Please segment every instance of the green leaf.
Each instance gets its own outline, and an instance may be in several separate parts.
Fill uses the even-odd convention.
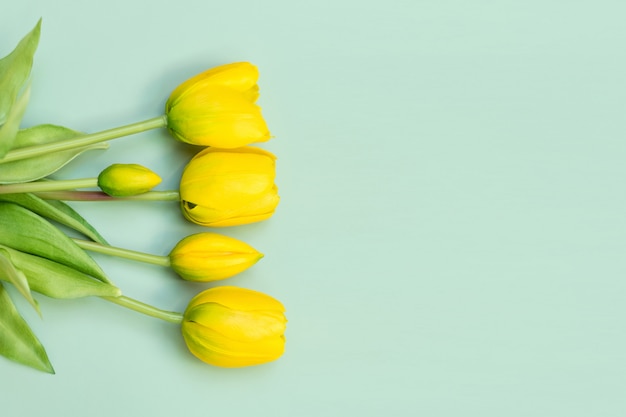
[[[14,361],[48,373],[54,374],[54,370],[49,360],[45,350],[28,325],[18,312],[8,294],[0,283],[0,354]]]
[[[30,84],[24,93],[20,97],[14,106],[10,110],[5,123],[0,129],[0,159],[6,155],[8,151],[13,148],[22,118],[24,114],[30,97]]]
[[[0,244],[8,246],[14,249],[43,257],[70,267],[97,278],[105,282],[109,282],[103,271],[91,257],[67,236],[46,220],[38,215],[16,204],[0,202]]]
[[[53,152],[38,156],[10,162],[3,163],[0,167],[0,184],[4,184],[28,182],[43,178],[57,171],[79,155],[89,150],[108,149],[108,143],[99,143],[92,145],[63,151]],[[48,124],[44,124],[25,129],[19,130],[11,149],[40,145],[67,140],[84,134],[65,127]]]
[[[31,290],[52,298],[67,299],[94,296],[111,296],[116,297],[121,295],[121,291],[114,285],[100,281],[79,271],[53,261],[34,255],[22,252],[0,245],[0,251],[4,251],[9,254],[14,265],[24,273]]]
[[[20,91],[23,87],[30,75],[33,62],[33,58],[39,43],[41,23],[41,18],[34,28],[21,40],[13,51],[8,55],[0,60],[0,125],[5,123]]]
[[[33,306],[41,317],[41,312],[37,303],[32,296],[29,285],[28,280],[22,271],[17,268],[12,261],[9,251],[6,250],[0,247],[0,278],[13,284],[24,298]]]
[[[11,202],[20,205],[41,216],[57,222],[66,226],[83,234],[96,242],[106,245],[108,245],[107,241],[100,235],[94,227],[90,224],[78,213],[64,202],[55,200],[44,200],[31,193],[20,193],[18,194],[0,194],[0,201]]]

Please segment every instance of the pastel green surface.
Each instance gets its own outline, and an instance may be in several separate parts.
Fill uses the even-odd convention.
[[[626,4],[607,0],[552,1],[424,0],[291,2],[284,0],[216,2],[28,0],[5,2],[0,19],[0,54],[8,53],[41,16],[43,21],[24,126],[50,122],[88,133],[158,116],[171,90],[187,78],[211,66],[247,59],[261,69],[259,102],[274,138],[262,146],[276,154],[281,204],[268,222],[218,231],[243,240],[266,255],[255,267],[224,283],[264,291],[286,304],[288,320],[286,353],[279,361],[255,368],[219,369],[202,364],[187,351],[177,326],[130,312],[99,299],[59,300],[38,297],[44,320],[16,296],[12,297],[48,353],[57,375],[47,375],[0,359],[1,415],[66,416],[69,408],[87,416],[391,416],[572,417],[626,415],[626,256],[626,166],[625,79]],[[175,203],[130,203],[109,205],[84,203],[71,204],[114,246],[164,255],[184,236],[204,230],[185,222]],[[164,129],[114,141],[108,151],[83,154],[56,174],[58,178],[92,177],[111,163],[140,163],[164,178],[158,189],[174,188],[193,150],[171,139]],[[210,285],[183,283],[165,269],[93,255],[125,294],[170,310],[183,311],[189,298]]]

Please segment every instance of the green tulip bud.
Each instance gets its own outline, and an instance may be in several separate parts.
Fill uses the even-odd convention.
[[[140,165],[134,164],[113,164],[101,172],[98,178],[98,186],[107,194],[114,197],[120,197],[131,196],[144,193],[149,191],[161,182],[161,178],[156,174],[150,170]]]

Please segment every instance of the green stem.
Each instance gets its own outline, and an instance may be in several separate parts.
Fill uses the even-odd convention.
[[[63,190],[69,190],[79,188],[89,188],[98,186],[98,178],[86,178],[84,179],[66,180],[44,181],[40,181],[16,184],[0,185],[0,194],[29,193]]]
[[[118,297],[100,297],[106,300],[113,303],[146,315],[172,323],[178,324],[182,323],[183,318],[183,314],[176,312],[166,311],[125,296],[120,296]]]
[[[144,253],[100,244],[95,242],[73,238],[73,240],[77,245],[83,249],[95,252],[119,257],[132,260],[167,267],[171,266],[169,256],[162,256]]]
[[[95,133],[83,135],[72,139],[44,144],[20,148],[8,152],[5,157],[0,159],[0,164],[33,157],[60,151],[82,147],[93,144],[157,128],[167,127],[167,118],[165,114],[157,117],[140,122],[111,129]]]
[[[97,191],[53,191],[36,193],[37,196],[43,199],[52,200],[77,201],[180,201],[180,195],[178,191],[172,190],[167,191],[152,191],[134,196],[122,197],[114,197],[110,196],[105,193]]]

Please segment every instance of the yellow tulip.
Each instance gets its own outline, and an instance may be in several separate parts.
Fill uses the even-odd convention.
[[[275,155],[262,149],[251,147],[234,149],[207,148],[193,158],[183,172],[180,185],[180,195],[183,214],[188,220],[201,225],[215,227],[233,226],[261,221],[271,217],[279,201],[278,190],[274,183],[275,175]]]
[[[149,191],[161,182],[161,178],[158,175],[147,168],[136,164],[113,164],[101,172],[97,181],[98,185],[106,194],[117,197],[131,196],[144,193]]]
[[[249,268],[264,256],[246,243],[233,238],[213,233],[198,233],[185,237],[174,247],[169,255],[171,266],[182,278],[192,281],[205,282],[229,278]]]
[[[254,103],[258,97],[258,69],[248,62],[240,62],[216,67],[193,77],[176,88],[170,96],[166,104],[167,127],[176,139],[190,144],[223,148],[237,148],[255,142],[263,142],[270,139],[270,133],[261,113],[261,108]]]
[[[222,367],[241,367],[261,364],[278,359],[284,353],[285,339],[284,334],[286,326],[285,308],[278,300],[259,292],[241,288],[224,286],[210,289],[199,294],[191,300],[184,314],[182,325],[183,337],[190,351],[201,360],[209,364]]]

